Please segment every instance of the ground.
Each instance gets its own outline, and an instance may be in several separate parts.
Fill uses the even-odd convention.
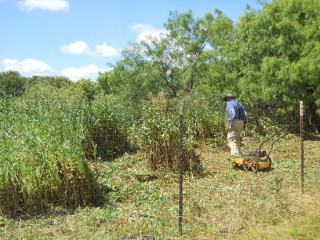
[[[301,159],[299,138],[292,136],[276,143],[271,154],[273,165],[271,171],[253,173],[232,168],[232,160],[229,155],[228,149],[212,146],[208,143],[199,145],[197,152],[203,165],[203,173],[199,175],[188,174],[184,177],[183,186],[183,202],[182,229],[179,229],[179,178],[175,173],[151,172],[148,168],[143,154],[127,155],[113,162],[92,163],[92,167],[97,173],[106,195],[106,203],[98,207],[93,207],[80,208],[73,211],[56,208],[51,215],[42,216],[16,221],[8,219],[0,219],[0,238],[5,239],[158,239],[292,239],[320,239],[320,176],[319,172],[320,160],[320,149],[319,138],[307,139],[304,143],[304,174],[301,180]],[[257,142],[246,142],[243,147],[256,146]]]

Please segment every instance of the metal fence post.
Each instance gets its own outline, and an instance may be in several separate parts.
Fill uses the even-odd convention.
[[[303,194],[304,192],[304,147],[303,124],[303,101],[300,101],[300,144],[301,162],[301,167],[300,171],[301,177],[301,190]]]
[[[179,230],[181,237],[182,235],[182,231],[183,213],[183,101],[181,101],[180,106],[179,117],[180,115],[179,121],[180,139],[180,146],[179,165],[179,208]]]

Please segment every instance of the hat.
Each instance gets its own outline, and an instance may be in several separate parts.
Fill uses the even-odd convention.
[[[234,97],[232,93],[227,93],[225,97],[224,96],[224,101],[227,101],[227,98],[235,98],[235,95]]]

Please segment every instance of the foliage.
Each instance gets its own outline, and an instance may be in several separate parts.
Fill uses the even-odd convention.
[[[97,83],[100,88],[103,92],[103,93],[108,94],[110,94],[109,83],[109,74],[103,74],[99,73],[99,75],[97,79]]]
[[[33,88],[34,86],[39,85],[47,86],[48,85],[58,88],[66,87],[70,86],[72,82],[68,79],[64,77],[60,76],[56,77],[40,76],[33,76],[29,78],[21,76],[18,72],[14,71],[8,71],[4,72],[0,72],[0,96],[1,98],[13,96],[20,97],[26,92]]]
[[[271,3],[263,2],[264,6],[260,12],[248,7],[243,17],[235,24],[219,10],[205,14],[203,18],[194,18],[191,10],[185,13],[171,12],[164,26],[167,32],[157,37],[150,37],[139,43],[131,44],[123,50],[121,59],[114,64],[111,71],[100,74],[96,82],[85,78],[75,83],[64,77],[39,77],[25,78],[12,71],[0,73],[0,123],[2,140],[0,147],[1,160],[0,165],[0,207],[4,214],[13,215],[25,212],[29,214],[45,211],[51,203],[72,207],[98,203],[100,199],[100,186],[105,192],[112,191],[110,196],[125,201],[136,193],[139,202],[151,195],[156,198],[162,195],[153,188],[132,184],[119,189],[108,179],[97,181],[89,166],[98,160],[117,160],[126,152],[139,149],[146,154],[146,161],[152,171],[164,171],[169,174],[176,172],[179,166],[180,140],[184,143],[183,155],[184,161],[183,170],[193,173],[203,171],[203,164],[197,153],[198,147],[207,142],[211,147],[224,146],[226,116],[222,97],[227,92],[232,92],[243,101],[249,113],[248,134],[257,138],[274,133],[289,115],[297,114],[297,100],[303,100],[307,103],[306,122],[316,130],[320,118],[316,108],[319,101],[319,12],[320,0],[278,0]],[[199,216],[204,212],[200,203],[194,200],[192,210]],[[228,180],[238,181],[238,174],[230,171]],[[178,114],[180,101],[184,104],[183,120]],[[264,113],[255,107],[260,103],[264,105]],[[111,221],[106,216],[97,221]],[[279,196],[284,187],[281,181],[281,192],[279,184]],[[104,177],[108,178],[115,172],[111,172]],[[238,231],[242,226],[236,224]],[[167,212],[177,211],[173,208]]]
[[[98,80],[101,88],[108,92],[110,94],[114,95],[116,101],[120,101],[128,106],[134,104],[138,104],[149,98],[149,94],[153,94],[158,92],[161,84],[156,77],[157,69],[153,69],[151,65],[148,62],[143,54],[143,50],[140,46],[136,44],[132,44],[132,45],[123,50],[123,59],[119,60],[113,67],[113,69],[111,72],[107,72],[99,76]]]
[[[303,100],[307,102],[318,98],[317,94],[319,91],[319,70],[316,66],[320,64],[318,56],[319,54],[319,20],[320,4],[319,0],[278,0],[266,5],[260,12],[249,8],[236,27],[232,39],[228,44],[229,47],[225,49],[226,55],[230,62],[232,68],[229,74],[230,79],[237,83],[236,90],[247,96],[252,100],[276,101],[281,100],[288,102]]]
[[[185,110],[184,115],[184,119],[186,128],[185,131],[197,141],[206,141],[210,139],[215,142],[216,146],[224,145],[225,127],[226,120],[226,116],[224,108],[224,104],[220,104],[216,102],[215,104],[211,104],[206,102],[201,101],[201,99],[189,98],[184,99],[184,108]]]
[[[319,0],[279,0],[269,3],[265,1],[259,1],[263,6],[261,10],[257,10],[247,7],[245,14],[235,24],[218,9],[211,13],[207,13],[201,18],[194,18],[191,10],[185,13],[171,12],[167,21],[164,25],[167,32],[158,37],[150,37],[144,41],[128,46],[123,52],[123,58],[116,63],[112,71],[99,76],[101,86],[107,89],[106,93],[117,101],[122,101],[129,106],[129,102],[134,105],[150,100],[162,92],[173,98],[185,98],[190,95],[206,100],[210,97],[221,98],[226,92],[231,92],[248,102],[272,102],[276,104],[289,103],[293,106],[302,99],[308,107],[314,107],[319,100],[319,60],[318,56],[319,42]],[[319,120],[319,114],[310,108],[307,117],[311,125],[315,125]]]
[[[306,102],[319,102],[319,36],[319,0],[280,0],[269,2],[261,0],[262,10],[257,10],[247,7],[244,15],[235,23],[218,9],[207,13],[202,17],[195,18],[192,11],[181,13],[171,11],[167,20],[164,24],[165,32],[157,37],[150,36],[143,41],[136,43],[131,43],[122,51],[122,58],[112,65],[112,70],[99,75],[97,82],[91,82],[87,79],[83,79],[76,83],[72,83],[64,77],[34,77],[26,80],[14,72],[5,72],[0,75],[2,94],[19,96],[32,85],[42,82],[49,83],[59,87],[66,84],[80,86],[86,94],[87,98],[91,101],[100,89],[116,102],[121,101],[123,105],[130,106],[140,105],[162,92],[171,97],[183,98],[191,94],[203,97],[212,94],[223,96],[226,92],[232,92],[239,97],[247,97],[250,101],[279,102],[296,102],[302,100]],[[312,117],[319,119],[318,113],[312,113]]]
[[[1,158],[0,165],[0,204],[1,212],[5,215],[27,214],[32,215],[37,213],[46,212],[50,204],[73,207],[96,204],[100,201],[101,197],[95,177],[84,158],[84,154],[81,148],[81,142],[86,132],[83,122],[85,117],[86,102],[81,99],[81,95],[72,94],[72,98],[69,90],[58,90],[50,86],[43,88],[38,88],[19,99],[2,99],[0,103],[0,114],[1,134],[0,152]]]
[[[65,77],[61,76],[52,77],[48,76],[32,76],[32,78],[26,78],[26,85],[27,89],[29,89],[36,85],[42,85],[46,86],[48,85],[52,86],[56,88],[60,88],[67,87],[71,85],[72,85],[72,81]]]
[[[76,88],[80,88],[84,93],[83,95],[87,98],[88,101],[90,101],[94,100],[95,94],[96,96],[98,92],[98,88],[94,85],[97,85],[89,79],[82,79],[74,83],[74,87]]]
[[[305,193],[301,193],[300,177],[299,144],[296,140],[290,141],[280,141],[272,155],[273,163],[273,171],[252,173],[232,169],[227,161],[228,154],[225,150],[217,151],[211,148],[200,148],[199,152],[205,164],[205,176],[199,177],[192,175],[185,177],[183,184],[183,210],[182,237],[179,233],[178,216],[179,205],[177,176],[173,174],[164,174],[155,179],[144,182],[136,181],[136,173],[144,172],[145,163],[143,155],[127,155],[113,162],[96,162],[90,164],[99,170],[99,181],[112,181],[113,190],[105,195],[109,201],[104,206],[79,208],[75,211],[43,217],[39,217],[22,221],[9,221],[5,219],[0,219],[1,227],[1,238],[6,239],[40,239],[44,237],[48,239],[148,239],[215,239],[219,240],[234,239],[319,239],[320,235],[319,198],[319,177],[318,170],[319,162],[315,160],[320,152],[318,141],[306,141],[305,170]]]
[[[21,96],[24,92],[26,88],[25,85],[25,78],[21,76],[18,72],[14,71],[9,71],[7,72],[0,72],[0,98],[3,98],[7,96]]]
[[[182,165],[182,171],[199,172],[201,168],[199,160],[194,150],[195,148],[192,136],[187,134],[182,137],[183,131],[179,126],[179,119],[177,114],[173,114],[167,111],[162,111],[149,105],[145,105],[144,110],[143,108],[142,124],[137,130],[136,128],[139,147],[146,152],[146,155],[150,168],[154,170],[178,171],[179,169],[180,152],[182,151],[183,160]],[[181,150],[181,138],[183,138],[184,148]]]
[[[87,130],[87,134],[83,137],[82,144],[83,148],[87,160],[101,160],[103,161],[108,160],[112,160],[121,155],[134,149],[130,145],[128,138],[128,128],[123,112],[118,113],[116,108],[111,108],[104,98],[100,98],[95,101],[93,101],[87,106],[86,111],[86,118],[84,122],[84,126]]]
[[[106,93],[113,94],[132,103],[140,103],[146,100],[150,100],[149,95],[155,96],[162,92],[172,97],[177,97],[184,96],[193,92],[204,92],[206,87],[212,88],[224,78],[224,74],[219,64],[220,57],[216,50],[218,45],[222,44],[223,40],[228,32],[232,27],[231,20],[217,10],[214,15],[210,13],[206,14],[204,18],[194,19],[192,11],[185,13],[171,12],[167,22],[165,26],[167,33],[163,34],[158,37],[150,37],[141,43],[131,44],[123,51],[123,58],[113,65],[113,70],[100,75],[98,79],[100,86],[104,89]],[[220,95],[223,88],[218,87]]]

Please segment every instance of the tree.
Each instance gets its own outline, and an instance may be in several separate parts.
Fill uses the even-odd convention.
[[[32,78],[27,78],[27,83],[28,87],[35,86],[33,85],[39,84],[50,85],[59,88],[70,86],[72,83],[72,81],[67,78],[63,76],[53,76],[55,77],[49,76],[32,76]]]
[[[130,103],[138,103],[149,98],[149,95],[155,94],[161,90],[160,82],[157,78],[157,69],[152,68],[144,52],[144,50],[140,44],[131,44],[122,51],[123,58],[118,61],[113,65],[111,65],[113,71],[106,72],[100,75],[98,79],[99,85],[104,91],[110,95],[114,95],[117,100]]]
[[[6,96],[20,96],[24,93],[26,88],[25,85],[25,78],[20,75],[17,71],[9,71],[5,72],[0,72],[0,97],[2,98]]]
[[[266,5],[261,11],[256,11],[248,7],[244,16],[240,18],[240,23],[235,27],[235,31],[224,52],[229,62],[229,69],[228,78],[236,83],[233,90],[238,91],[252,99],[261,100],[276,100],[296,102],[299,100],[311,101],[319,98],[320,84],[319,78],[320,74],[320,60],[319,56],[320,50],[320,31],[319,27],[320,17],[320,0],[278,0]]]
[[[226,40],[233,27],[232,21],[223,15],[221,11],[216,10],[214,14],[208,13],[202,18],[195,19],[190,10],[186,13],[171,12],[167,22],[164,25],[168,33],[155,37],[150,37],[140,43],[132,44],[123,51],[123,58],[113,65],[113,70],[104,74],[99,76],[98,81],[101,87],[109,94],[120,96],[122,100],[126,99],[132,102],[138,102],[161,93],[171,97],[183,96],[187,94],[207,92],[206,87],[213,88],[224,76],[223,68],[219,63],[221,59],[217,51],[218,47]]]
[[[83,94],[87,99],[88,101],[92,101],[97,93],[97,84],[96,84],[89,79],[80,79],[80,80],[74,83],[75,87],[79,87],[83,92]]]
[[[210,22],[214,18],[200,19],[194,19],[192,15],[192,11],[180,14],[177,12],[171,12],[167,22],[164,25],[168,33],[161,38],[151,39],[150,44],[146,41],[142,42],[143,46],[147,49],[146,53],[149,58],[152,65],[160,71],[160,78],[164,84],[164,89],[171,95],[176,96],[180,90],[182,94],[187,93],[193,90],[197,81],[197,69],[200,61],[200,57],[208,44],[208,37],[206,33],[206,23]]]
[[[166,90],[174,96],[188,94],[197,91],[198,87],[209,82],[212,78],[208,76],[208,72],[211,68],[215,72],[215,63],[219,62],[219,54],[217,54],[218,47],[232,28],[232,21],[225,16],[220,10],[215,10],[214,14],[208,13],[202,18],[194,19],[191,10],[186,13],[171,12],[167,22],[164,25],[168,33],[160,39],[151,39],[150,43],[146,42],[141,43],[147,50],[147,55],[150,59],[152,65],[160,71],[162,80],[165,84]]]
[[[97,83],[100,88],[103,92],[104,94],[108,94],[110,93],[109,80],[109,74],[107,74],[99,73],[99,75],[97,79]]]

